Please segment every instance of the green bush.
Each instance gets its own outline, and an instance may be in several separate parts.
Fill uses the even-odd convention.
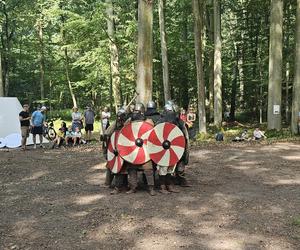
[[[289,138],[293,137],[293,134],[292,134],[290,129],[288,128],[283,129],[279,130],[279,131],[274,129],[270,130],[267,130],[265,134],[268,137],[266,138],[271,138],[280,139]]]

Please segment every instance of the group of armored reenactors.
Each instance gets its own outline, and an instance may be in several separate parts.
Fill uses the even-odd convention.
[[[104,145],[103,150],[107,161],[107,165],[105,185],[112,188],[111,194],[117,194],[125,190],[127,194],[136,193],[140,179],[142,183],[146,188],[151,196],[156,195],[156,190],[164,194],[180,192],[174,185],[179,185],[185,187],[189,186],[185,176],[185,168],[188,163],[189,157],[189,139],[186,124],[180,119],[177,106],[173,101],[169,101],[165,104],[163,112],[159,113],[155,102],[149,101],[145,107],[142,103],[137,103],[129,109],[124,108],[120,108],[116,115],[116,119],[104,133]],[[152,146],[152,153],[150,152],[150,157],[146,156],[144,145],[148,140],[148,147]],[[154,131],[147,130],[148,123]],[[138,127],[139,131],[130,131],[130,129],[137,130]],[[120,140],[118,146],[116,140]],[[128,130],[127,126],[131,126]]]

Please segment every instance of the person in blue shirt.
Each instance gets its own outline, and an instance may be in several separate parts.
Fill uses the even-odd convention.
[[[36,150],[36,135],[40,135],[39,136],[40,147],[45,148],[42,143],[43,143],[43,127],[45,123],[45,113],[47,109],[44,105],[40,110],[37,110],[33,112],[31,120],[32,125],[32,129],[31,131],[33,135],[34,150],[35,148]]]

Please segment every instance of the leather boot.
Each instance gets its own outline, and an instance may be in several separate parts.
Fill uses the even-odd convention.
[[[159,191],[160,193],[165,194],[169,194],[169,192],[167,188],[166,181],[166,176],[159,176],[160,185],[161,189]]]
[[[171,180],[171,174],[167,174],[165,178],[166,178],[166,187],[169,192],[177,193],[181,192],[177,189],[176,189]]]
[[[127,194],[131,194],[136,193],[136,189],[130,189],[130,190],[125,193]]]
[[[149,186],[149,193],[151,196],[155,196],[156,194],[155,189],[154,191],[154,186]]]
[[[106,173],[105,184],[106,187],[111,187],[111,186],[114,176],[110,170],[111,169],[106,169]]]
[[[113,191],[110,192],[111,195],[115,195],[121,193],[121,190],[119,188],[115,187]]]

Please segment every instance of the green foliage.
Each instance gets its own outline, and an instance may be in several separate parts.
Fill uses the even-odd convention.
[[[295,218],[294,217],[292,224],[295,226],[300,227],[300,216]]]
[[[19,0],[0,2],[2,31],[0,52],[2,57],[3,79],[9,78],[9,96],[16,96],[21,100],[44,102],[55,110],[69,109],[73,106],[68,87],[65,68],[66,62],[64,51],[68,50],[71,83],[80,108],[90,103],[97,108],[112,105],[109,39],[107,32],[107,18],[105,1],[79,0],[39,0],[33,1]],[[257,123],[261,108],[263,120],[266,120],[269,40],[269,17],[270,1],[252,0],[248,1],[236,0],[225,0],[220,2],[222,7],[222,57],[223,109],[228,111],[235,100],[236,121]],[[197,87],[194,48],[194,36],[191,0],[167,0],[165,4],[165,16],[170,75],[173,99],[181,106],[186,107],[197,102]],[[122,97],[124,102],[128,102],[134,94],[136,74],[135,70],[137,43],[137,1],[120,0],[113,1],[116,36],[115,42],[119,51],[119,59]],[[284,4],[284,65],[290,64],[290,86],[293,81],[295,36],[295,11],[296,1],[286,0]],[[203,18],[204,22],[203,43],[204,79],[207,91],[207,99],[212,69],[213,55],[213,27],[210,19],[213,12],[212,1],[205,1]],[[163,86],[157,1],[153,1],[154,11],[154,25],[153,44],[154,50],[153,95],[159,106],[163,106]],[[44,76],[45,98],[41,101],[40,88],[40,53],[44,52],[45,78]],[[40,23],[43,28],[43,46],[40,45],[38,30]],[[234,78],[234,67],[238,63],[238,77]],[[211,126],[208,133],[215,134],[219,130]],[[69,115],[61,111],[58,115],[65,118]],[[291,91],[287,97],[291,101]],[[289,135],[283,131],[285,137]]]
[[[293,137],[293,134],[292,134],[290,129],[283,129],[279,131],[275,130],[267,130],[265,134],[267,137],[268,138],[278,139],[289,138]]]

